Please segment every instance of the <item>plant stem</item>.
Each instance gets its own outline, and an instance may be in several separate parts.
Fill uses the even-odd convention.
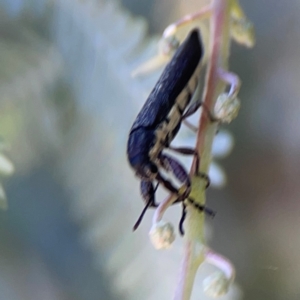
[[[219,75],[219,70],[226,70],[228,67],[229,45],[230,41],[229,24],[231,0],[212,0],[212,10],[210,22],[210,30],[211,34],[210,39],[208,64],[205,87],[203,101],[205,109],[207,109],[211,112],[213,112],[215,103],[217,98],[225,89],[225,83],[220,80]],[[200,169],[203,172],[208,172],[211,159],[211,149],[217,126],[217,123],[212,123],[209,118],[207,113],[202,113],[199,122],[199,129],[197,135],[196,148],[201,158]],[[195,161],[194,159],[191,175],[195,175]]]
[[[229,25],[232,0],[212,0],[212,8],[210,20],[210,35],[208,63],[203,101],[205,107],[199,121],[199,129],[197,135],[196,148],[201,159],[200,164],[200,171],[207,174],[211,160],[211,154],[212,144],[217,128],[217,123],[213,123],[205,112],[206,108],[210,112],[214,112],[214,107],[217,97],[225,90],[225,83],[219,79],[219,70],[227,70],[228,62],[230,39]],[[205,258],[204,252],[205,247],[203,230],[204,226],[204,217],[199,218],[199,212],[190,206],[184,226],[186,232],[185,237],[185,253],[182,263],[179,282],[175,293],[174,300],[189,300],[191,296],[193,284],[197,270]],[[192,191],[198,189],[194,193],[194,200],[199,203],[205,204],[205,184],[195,177],[196,171],[196,162],[194,158],[190,174],[193,180]],[[201,189],[199,191],[199,184]]]

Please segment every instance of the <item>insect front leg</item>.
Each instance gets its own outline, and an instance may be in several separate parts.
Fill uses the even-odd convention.
[[[195,132],[199,131],[198,130],[198,128],[186,120],[188,117],[192,115],[198,110],[202,103],[201,101],[197,101],[193,103],[192,103],[188,108],[184,114],[182,115],[181,119],[184,124],[188,127]]]
[[[200,107],[202,105],[202,101],[198,100],[200,101],[193,102],[188,108],[184,114],[183,113],[182,120],[183,120],[189,117],[195,113]]]
[[[195,132],[199,131],[197,130],[199,129],[195,126],[189,123],[186,119],[195,113],[201,106],[203,107],[203,111],[207,114],[208,117],[211,122],[218,122],[219,120],[214,117],[214,116],[209,110],[204,103],[200,100],[197,101],[191,104],[181,118],[182,122]]]

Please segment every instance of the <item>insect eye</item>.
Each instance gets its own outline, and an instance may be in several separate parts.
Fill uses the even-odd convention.
[[[148,177],[152,177],[154,174],[155,176],[158,171],[158,169],[156,165],[152,164],[148,164],[146,168],[146,173]]]
[[[151,173],[152,173],[156,174],[158,171],[158,169],[156,165],[152,164],[150,167],[150,169]]]

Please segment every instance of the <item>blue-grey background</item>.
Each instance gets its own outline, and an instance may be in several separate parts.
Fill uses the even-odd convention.
[[[131,227],[142,207],[138,192],[138,184],[126,164],[125,151],[126,136],[134,117],[157,78],[157,73],[145,79],[132,79],[129,72],[156,52],[156,38],[168,24],[185,14],[201,7],[203,1],[138,0],[111,1],[91,0],[0,0],[0,134],[12,145],[7,154],[15,164],[16,171],[13,177],[3,180],[8,199],[9,209],[0,213],[0,300],[70,299],[74,300],[113,299],[171,299],[180,259],[180,240],[171,252],[155,252],[147,238],[151,213],[137,233],[131,234]],[[299,185],[300,155],[300,94],[299,90],[300,68],[300,6],[298,1],[244,1],[240,3],[256,27],[257,44],[252,51],[236,45],[232,47],[230,68],[242,78],[243,84],[240,94],[242,109],[237,119],[229,127],[235,137],[235,148],[229,157],[221,162],[228,176],[228,186],[222,190],[208,190],[209,206],[217,210],[219,215],[209,224],[213,228],[212,247],[232,260],[237,269],[238,292],[229,299],[262,300],[297,300],[300,296],[299,278],[300,274],[300,217]],[[193,299],[201,299],[196,290]]]

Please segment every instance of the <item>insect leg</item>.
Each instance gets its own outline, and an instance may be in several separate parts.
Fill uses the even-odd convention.
[[[171,171],[174,175],[181,183],[185,183],[189,185],[190,185],[190,182],[188,174],[182,165],[175,159],[167,155],[163,154],[160,155],[160,160],[162,164],[167,171]]]
[[[175,187],[174,187],[172,183],[166,179],[159,173],[156,176],[156,180],[161,184],[168,190],[172,193],[174,194],[178,194],[178,189]]]
[[[198,101],[194,102],[189,106],[184,114],[183,113],[182,120],[187,118],[192,115],[199,109],[202,104],[202,101]]]
[[[201,177],[202,178],[206,180],[206,187],[207,189],[210,185],[210,181],[211,182],[209,177],[206,173],[202,172],[198,172],[196,175]]]
[[[203,205],[197,204],[193,199],[189,198],[187,198],[190,203],[198,210],[207,214],[211,217],[213,218],[216,214],[216,212],[208,208]],[[182,208],[182,213],[181,218],[179,224],[179,231],[181,235],[184,235],[183,223],[184,223],[186,216],[187,213],[186,208],[186,204],[184,203],[182,203],[183,207]]]
[[[176,178],[182,183],[186,185],[187,188],[185,192],[181,195],[179,197],[175,202],[179,202],[186,198],[190,192],[190,188],[191,184],[190,179],[188,174],[182,165],[175,159],[171,157],[161,153],[160,158],[161,164],[167,171],[171,171]]]
[[[193,155],[198,156],[198,154],[196,150],[192,148],[180,147],[167,146],[169,147],[167,148],[175,152],[185,155]]]
[[[216,213],[216,212],[209,208],[208,208],[204,205],[199,204],[195,202],[192,198],[189,197],[187,198],[190,203],[198,210],[205,213],[211,217],[215,217]]]
[[[181,218],[179,224],[179,231],[182,236],[184,235],[183,223],[184,223],[186,215],[186,206],[183,202],[182,204],[182,213]]]
[[[196,176],[199,176],[207,181],[206,187],[207,189],[210,185],[210,180],[209,176],[205,173],[201,172],[199,172],[200,158],[198,152],[194,149],[190,148],[186,148],[176,147],[177,148],[170,146],[167,148],[173,151],[185,155],[194,155],[196,160],[196,169],[197,171]],[[173,157],[172,160],[174,161]],[[179,164],[178,161],[177,163]],[[174,174],[176,177],[175,173]],[[165,156],[164,154],[163,156]]]
[[[177,147],[170,146],[167,148],[175,152],[179,153],[183,155],[194,155],[196,159],[196,168],[197,172],[199,170],[200,158],[198,152],[194,149],[193,148]]]
[[[196,133],[198,131],[198,127],[197,127],[189,122],[190,121],[184,120],[181,121],[190,129]]]
[[[186,120],[184,120],[192,115],[202,106],[204,111],[206,112],[211,122],[218,122],[219,120],[213,116],[213,115],[209,110],[205,104],[201,101],[197,101],[191,104],[183,115],[182,117],[182,121],[190,128],[195,131],[199,130],[198,129],[198,128],[191,124]]]
[[[166,179],[161,175],[158,173],[156,177],[156,180],[161,184],[168,190],[172,193],[179,196],[178,197],[177,200],[176,200],[172,203],[175,203],[182,202],[188,195],[190,191],[190,184],[189,186],[183,194],[179,195],[179,190],[175,187],[174,187],[172,183]],[[165,169],[165,166],[164,167]]]

